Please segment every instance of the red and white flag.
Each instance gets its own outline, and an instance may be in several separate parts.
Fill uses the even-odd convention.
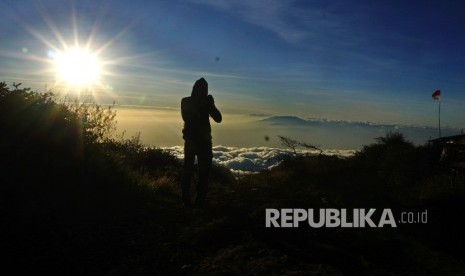
[[[441,95],[441,91],[440,90],[436,90],[432,95],[433,99],[436,100],[440,100]]]

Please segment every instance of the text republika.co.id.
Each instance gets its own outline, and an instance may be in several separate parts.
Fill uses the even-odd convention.
[[[349,209],[339,209],[331,208],[313,209],[291,208],[276,209],[268,208],[265,213],[265,224],[266,228],[296,228],[307,225],[313,228],[378,228],[387,227],[396,228],[400,224],[426,224],[428,220],[428,215],[427,210],[419,211],[409,211],[401,212],[395,217],[393,211],[388,208],[378,210],[374,208],[366,209],[361,208]]]

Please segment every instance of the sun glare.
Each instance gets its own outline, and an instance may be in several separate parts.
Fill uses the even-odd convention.
[[[126,32],[131,26],[125,27],[113,36],[106,38],[106,33],[100,33],[98,24],[93,25],[91,29],[79,30],[79,21],[73,6],[71,13],[70,23],[59,26],[49,17],[44,12],[43,19],[49,29],[39,30],[24,23],[23,27],[38,41],[42,43],[46,51],[39,55],[35,54],[26,47],[21,47],[21,58],[36,62],[41,62],[45,66],[37,73],[48,78],[47,87],[58,93],[89,97],[90,94],[95,101],[100,97],[114,98],[118,96],[113,91],[114,76],[122,77],[113,70],[115,65],[124,65],[139,57],[122,55],[115,44]],[[113,53],[119,52],[118,57]]]
[[[71,86],[80,88],[81,87],[87,87],[95,85],[99,81],[101,69],[101,65],[96,55],[82,48],[74,48],[61,52],[55,53],[53,59],[54,59],[55,71],[58,81],[63,82]]]

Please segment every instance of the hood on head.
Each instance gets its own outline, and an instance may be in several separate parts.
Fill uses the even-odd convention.
[[[195,83],[192,90],[191,96],[194,98],[203,98],[207,96],[208,94],[208,85],[207,81],[203,78],[199,78]]]

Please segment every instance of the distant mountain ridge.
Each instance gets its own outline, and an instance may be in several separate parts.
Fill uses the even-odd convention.
[[[370,127],[385,128],[392,128],[396,129],[403,128],[409,128],[432,129],[436,129],[436,127],[416,125],[394,124],[385,124],[367,121],[334,120],[319,118],[312,118],[304,119],[297,116],[287,115],[278,115],[276,116],[272,116],[259,120],[260,122],[267,123],[272,125],[287,126],[315,126],[319,125],[346,126]],[[441,129],[461,130],[458,128],[447,126],[445,126]]]
[[[263,119],[259,121],[275,125],[310,125],[311,122],[296,116],[273,116]]]

